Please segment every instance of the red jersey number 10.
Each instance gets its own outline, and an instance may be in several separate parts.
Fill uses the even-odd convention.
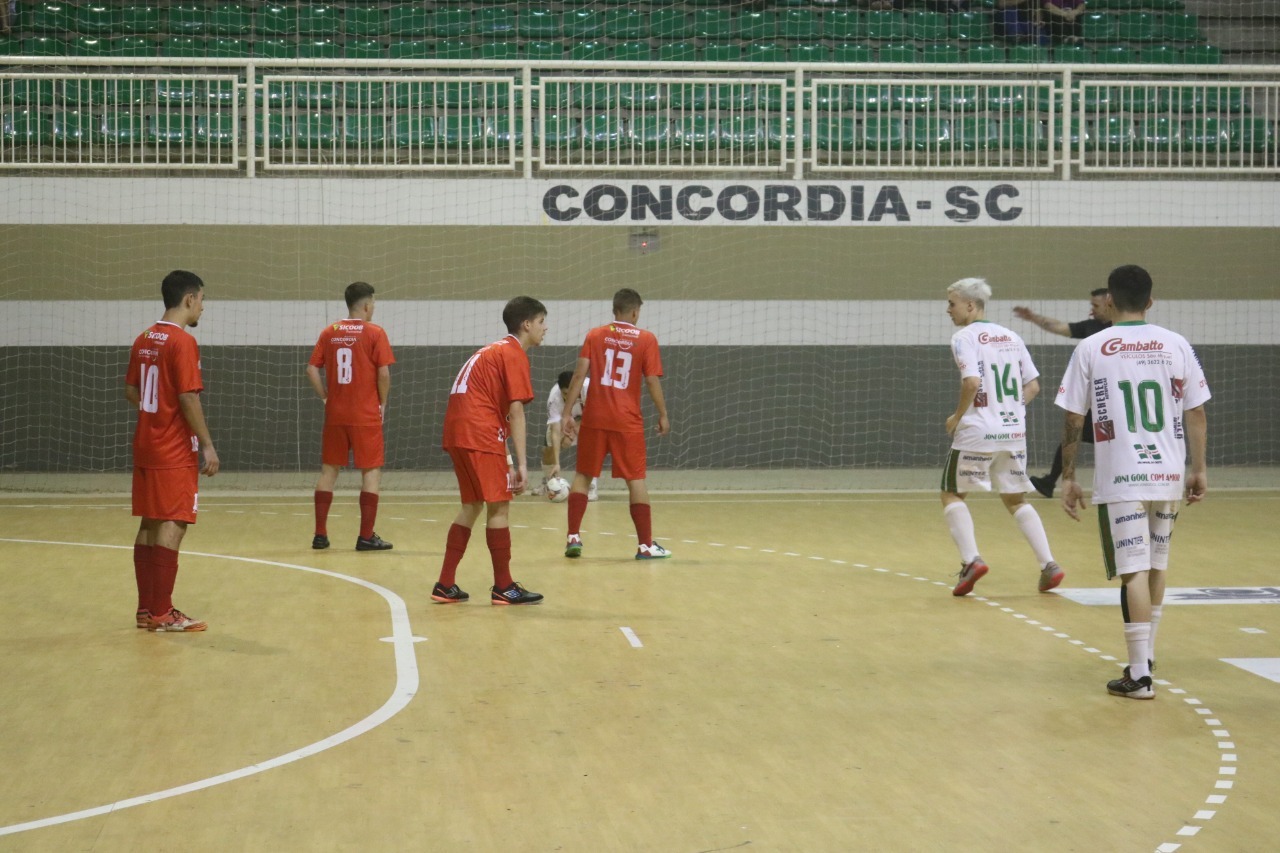
[[[468,382],[472,369],[482,353],[477,351],[464,365],[457,377],[451,389],[451,394],[465,394],[468,389]]]
[[[615,387],[623,391],[628,387],[631,373],[632,355],[627,352],[618,352],[613,349],[605,349],[605,365],[600,384],[605,387]]]

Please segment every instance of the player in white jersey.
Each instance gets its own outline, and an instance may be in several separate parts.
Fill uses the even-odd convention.
[[[543,479],[542,484],[532,492],[536,495],[545,494],[547,481],[561,472],[560,452],[563,447],[575,445],[576,441],[565,441],[562,425],[564,416],[564,407],[565,395],[573,375],[571,371],[565,371],[559,374],[557,382],[550,390],[547,401],[548,415],[544,446],[542,451]],[[590,381],[585,379],[579,400],[575,402],[571,416],[576,422],[581,419]],[[592,478],[588,492],[588,501],[598,500],[598,478]]]
[[[1063,508],[1076,521],[1084,504],[1082,487],[1075,481],[1076,456],[1085,414],[1092,413],[1095,444],[1095,471],[1092,501],[1097,507],[1107,578],[1122,577],[1121,604],[1129,663],[1122,678],[1107,682],[1110,694],[1140,699],[1153,699],[1154,640],[1161,615],[1171,536],[1184,493],[1188,504],[1200,501],[1207,491],[1206,459],[1207,423],[1204,405],[1211,397],[1201,366],[1190,344],[1180,335],[1144,320],[1151,303],[1152,279],[1143,268],[1131,265],[1114,269],[1107,282],[1115,325],[1076,346],[1055,402],[1067,412],[1063,441]],[[1190,473],[1185,469],[1188,448],[1191,459]]]
[[[961,556],[961,571],[952,595],[965,596],[990,569],[978,552],[972,518],[964,498],[974,488],[989,491],[994,486],[1033,551],[1040,567],[1039,590],[1043,593],[1059,585],[1065,574],[1053,558],[1040,517],[1023,496],[1034,489],[1026,475],[1026,406],[1039,392],[1038,372],[1021,338],[1013,331],[984,319],[986,301],[991,295],[991,287],[983,279],[967,278],[948,286],[948,315],[959,329],[952,337],[952,352],[962,380],[956,411],[947,419],[946,430],[954,439],[942,477],[941,496],[947,526]]]

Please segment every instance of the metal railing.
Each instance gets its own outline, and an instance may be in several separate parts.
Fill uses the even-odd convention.
[[[242,173],[341,171],[460,172],[531,177],[569,171],[734,173],[791,175],[982,172],[1071,177],[1143,173],[1260,175],[1279,173],[1280,68],[1266,66],[1011,65],[515,62],[445,61],[138,59],[0,57],[0,170],[176,170]]]

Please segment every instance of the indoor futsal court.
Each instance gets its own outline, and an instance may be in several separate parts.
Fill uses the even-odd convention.
[[[127,850],[171,832],[190,850],[1168,850],[1261,851],[1276,832],[1280,721],[1274,714],[1280,622],[1269,559],[1277,550],[1274,491],[1219,490],[1182,514],[1168,598],[1252,593],[1249,603],[1168,607],[1161,635],[1156,702],[1123,702],[1102,689],[1124,658],[1116,606],[1091,606],[1069,596],[1106,589],[1093,516],[1074,524],[1053,501],[1035,499],[1067,579],[1056,595],[1036,592],[1037,569],[995,497],[970,499],[991,572],[967,599],[950,596],[956,568],[935,494],[922,491],[832,494],[654,494],[655,532],[676,558],[638,564],[622,493],[607,490],[586,516],[582,559],[562,558],[564,506],[525,496],[513,504],[514,577],[547,597],[540,607],[489,607],[487,554],[469,551],[457,578],[474,596],[468,605],[432,605],[429,594],[455,498],[441,494],[385,494],[378,528],[396,550],[356,554],[339,532],[355,526],[354,495],[334,504],[331,551],[310,551],[310,497],[209,490],[185,545],[179,602],[211,623],[205,634],[157,635],[134,629],[127,546],[131,528],[127,496],[5,497],[0,503],[1,555],[7,592],[0,604],[5,693],[0,783],[0,850]]]

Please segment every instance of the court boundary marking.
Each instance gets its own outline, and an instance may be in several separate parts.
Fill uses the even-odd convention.
[[[351,740],[388,721],[406,707],[419,690],[419,675],[414,646],[416,641],[411,630],[407,605],[399,595],[380,585],[358,578],[319,568],[268,560],[205,552],[183,551],[184,556],[223,559],[295,570],[321,575],[356,584],[380,594],[391,610],[392,643],[396,668],[396,683],[391,694],[381,707],[354,724],[328,737],[267,760],[198,781],[73,812],[0,827],[0,837],[103,815],[205,789],[251,776],[307,758]],[[128,550],[133,546],[5,538],[0,538],[0,542]]]

